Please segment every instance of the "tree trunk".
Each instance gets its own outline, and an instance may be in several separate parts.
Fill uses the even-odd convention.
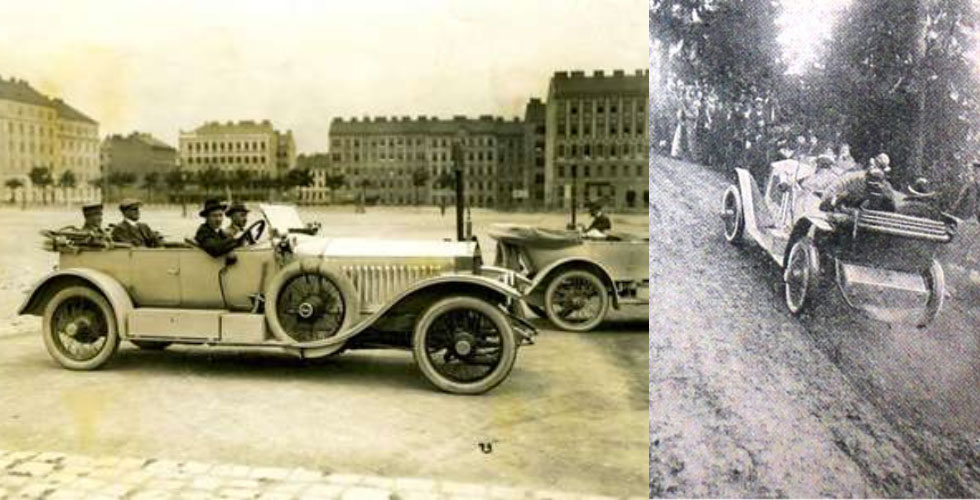
[[[914,62],[915,105],[912,128],[912,144],[906,177],[911,180],[923,174],[924,168],[925,124],[925,100],[928,83],[928,76],[926,72],[925,56],[927,28],[926,22],[927,12],[926,0],[916,0],[915,5],[916,24]]]

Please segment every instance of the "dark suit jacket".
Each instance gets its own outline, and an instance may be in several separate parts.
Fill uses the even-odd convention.
[[[605,232],[611,229],[611,223],[608,217],[603,214],[598,214],[593,220],[590,225],[586,230],[587,231],[595,229],[601,231]]]
[[[144,223],[138,223],[134,224],[126,218],[123,221],[115,226],[112,231],[112,240],[119,242],[129,243],[136,247],[157,247],[161,246],[161,238],[156,232],[152,231],[148,225]]]
[[[223,231],[214,229],[206,223],[202,223],[199,227],[196,233],[195,238],[196,243],[212,257],[218,257],[228,253],[240,245],[238,240],[224,233]]]

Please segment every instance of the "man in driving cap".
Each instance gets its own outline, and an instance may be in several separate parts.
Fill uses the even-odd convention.
[[[256,243],[253,236],[249,233],[245,232],[247,225],[248,210],[243,202],[233,202],[224,213],[230,220],[228,228],[226,230],[227,234],[237,238],[241,236],[243,244],[252,245]]]
[[[112,241],[127,243],[137,247],[148,247],[153,248],[162,246],[162,238],[160,234],[152,230],[147,224],[139,222],[141,201],[137,199],[127,198],[120,203],[119,208],[123,215],[123,221],[113,227],[112,232]]]
[[[103,206],[100,202],[81,206],[84,219],[84,224],[80,230],[89,234],[89,243],[99,245],[108,246],[111,242],[111,235],[102,227],[103,217]]]
[[[202,209],[198,214],[206,220],[199,227],[195,235],[195,242],[212,257],[219,257],[228,253],[241,245],[241,239],[237,239],[231,236],[221,228],[223,221],[226,205],[215,199],[206,199]]]

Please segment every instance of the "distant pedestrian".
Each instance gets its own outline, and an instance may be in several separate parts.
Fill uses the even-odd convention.
[[[113,227],[112,234],[113,241],[131,244],[135,247],[148,247],[153,248],[162,246],[162,236],[158,233],[152,230],[147,224],[140,222],[139,223],[141,200],[131,199],[125,199],[120,203],[119,208],[123,215],[123,221]]]

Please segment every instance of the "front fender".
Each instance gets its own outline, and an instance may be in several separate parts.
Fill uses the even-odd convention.
[[[123,338],[128,337],[128,331],[126,319],[134,306],[128,293],[122,285],[117,280],[105,273],[95,270],[83,268],[71,268],[55,271],[39,281],[28,294],[26,299],[17,311],[19,315],[29,314],[41,316],[48,301],[57,292],[67,286],[82,284],[92,287],[104,295],[111,305],[115,314],[118,331]]]
[[[594,272],[612,292],[612,303],[614,308],[619,308],[619,299],[610,270],[605,266],[598,262],[580,257],[566,257],[550,264],[538,272],[524,292],[525,296],[530,296],[546,287],[549,282],[559,270],[559,268],[572,267],[578,266],[588,268]]]

